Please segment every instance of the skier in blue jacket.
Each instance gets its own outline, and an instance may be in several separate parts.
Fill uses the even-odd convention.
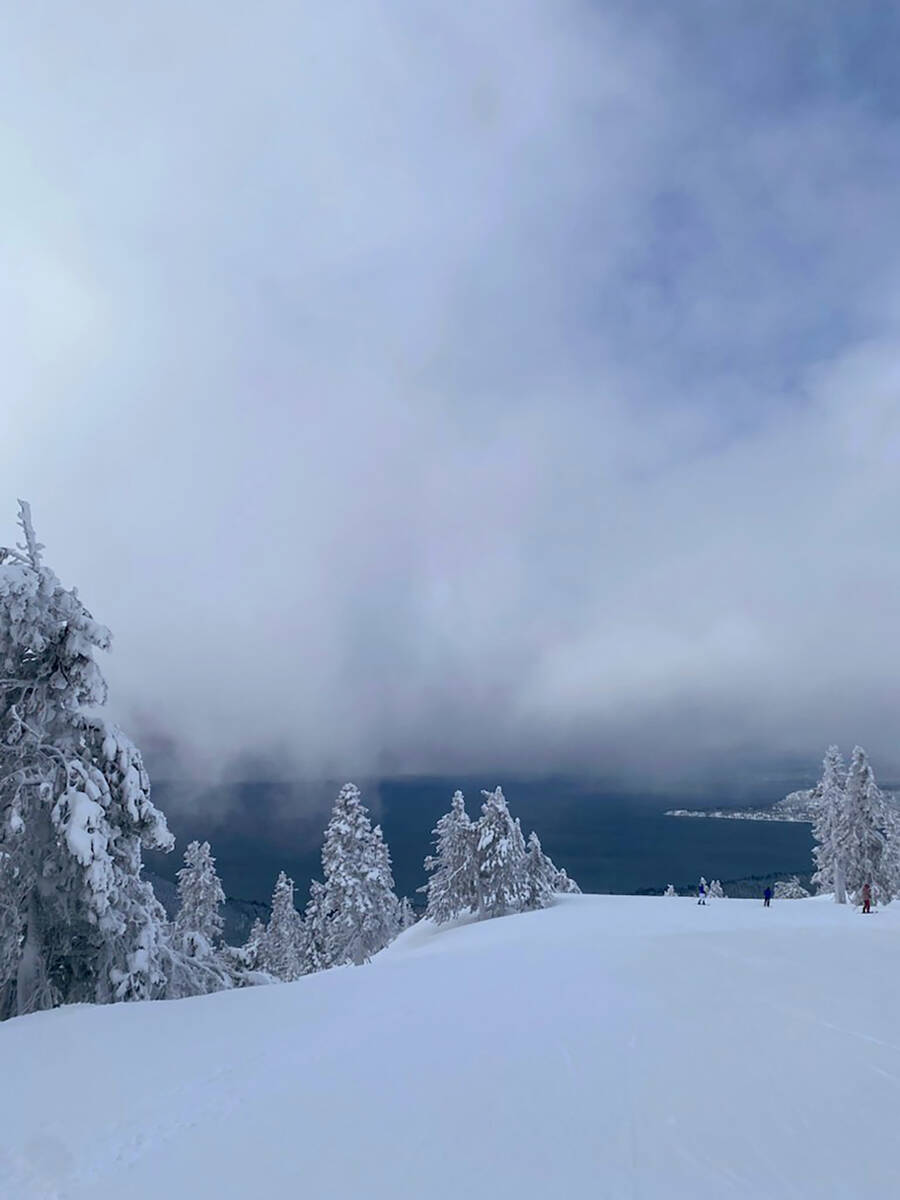
[[[764,891],[764,906],[768,908],[770,905],[772,897],[772,891],[771,887],[767,885]]]
[[[706,887],[704,882],[702,879],[698,886],[698,904],[702,905],[706,905]]]

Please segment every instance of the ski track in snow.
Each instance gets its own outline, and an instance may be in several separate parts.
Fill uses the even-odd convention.
[[[683,899],[568,896],[552,909],[490,922],[414,927],[365,969],[343,968],[284,985],[164,1004],[76,1007],[12,1021],[0,1027],[0,1055],[9,1085],[0,1097],[0,1196],[5,1200],[176,1200],[205,1192],[219,1200],[240,1200],[267,1192],[349,1200],[495,1200],[581,1193],[604,1200],[807,1200],[853,1200],[860,1195],[900,1195],[894,1128],[900,1072],[900,907],[871,925],[826,901],[783,901],[769,910],[752,901],[720,901],[703,908]]]

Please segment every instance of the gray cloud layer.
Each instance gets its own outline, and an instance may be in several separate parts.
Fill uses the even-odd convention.
[[[16,494],[29,496],[51,562],[117,635],[108,671],[119,716],[152,740],[174,734],[206,772],[221,756],[277,752],[308,775],[377,769],[578,768],[659,772],[732,749],[817,755],[828,739],[863,740],[886,764],[898,764],[897,553],[900,307],[898,97],[890,55],[898,22],[883,6],[694,3],[682,6],[515,2],[286,5],[261,5],[21,6],[7,16],[0,66],[5,185],[0,194],[5,385],[2,403],[9,540]]]

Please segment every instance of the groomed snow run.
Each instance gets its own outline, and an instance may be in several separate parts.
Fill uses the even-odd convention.
[[[528,1200],[587,1197],[597,1200],[852,1200],[900,1195],[897,1113],[900,1100],[900,905],[868,917],[821,899],[762,903],[722,899],[703,908],[688,898],[565,897],[551,910],[438,930],[420,923],[367,967],[339,969],[281,985],[176,1002],[71,1008],[10,1021],[0,1027],[0,1195],[5,1200],[251,1200],[284,1197],[325,1200]]]

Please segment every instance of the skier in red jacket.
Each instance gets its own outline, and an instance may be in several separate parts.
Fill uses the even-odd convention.
[[[867,881],[863,886],[862,893],[862,898],[863,904],[862,911],[865,915],[871,912],[871,889],[870,885]]]

